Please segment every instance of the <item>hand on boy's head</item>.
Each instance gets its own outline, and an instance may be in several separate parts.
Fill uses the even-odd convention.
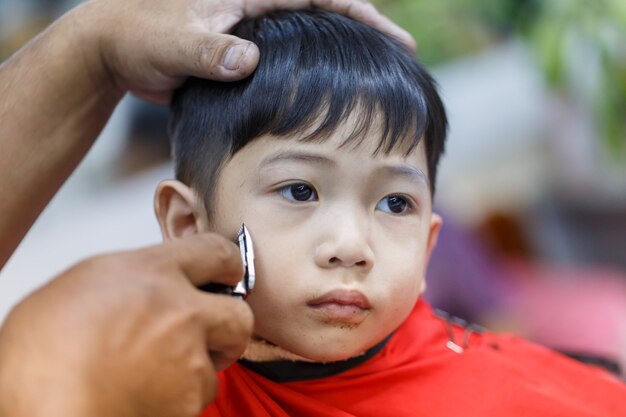
[[[240,279],[242,268],[237,246],[216,235],[206,234],[193,236],[145,249],[102,256],[87,260],[70,269],[30,296],[11,313],[0,333],[0,415],[28,415],[23,412],[32,402],[39,410],[65,403],[66,415],[169,416],[196,416],[216,395],[216,372],[241,356],[252,330],[252,315],[246,303],[224,296],[200,292],[193,287],[211,281],[232,285]],[[22,405],[21,412],[6,407]]]
[[[415,43],[411,36],[377,11],[369,2],[361,0],[187,0],[181,1],[159,0],[93,0],[75,10],[76,22],[87,32],[95,35],[97,55],[90,46],[86,53],[103,59],[94,65],[114,80],[117,87],[124,91],[128,90],[140,97],[156,103],[165,104],[169,102],[173,90],[181,85],[187,75],[224,81],[232,81],[244,78],[253,72],[259,60],[259,49],[251,42],[226,34],[237,23],[244,18],[256,16],[277,9],[321,8],[343,14],[372,25],[399,38],[410,48],[415,49]]]

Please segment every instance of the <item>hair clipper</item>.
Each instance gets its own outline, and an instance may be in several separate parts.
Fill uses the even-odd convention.
[[[210,283],[200,286],[199,289],[208,292],[229,295],[236,298],[244,300],[253,289],[255,282],[254,252],[252,240],[249,231],[243,223],[237,235],[236,242],[239,247],[244,270],[242,279],[234,286],[229,286],[224,284],[214,283]]]

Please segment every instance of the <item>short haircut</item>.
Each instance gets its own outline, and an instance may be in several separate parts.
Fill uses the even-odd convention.
[[[257,44],[261,53],[257,70],[249,77],[239,82],[218,82],[191,77],[173,96],[170,130],[177,179],[198,191],[210,213],[212,196],[222,165],[235,153],[255,138],[268,134],[283,138],[297,136],[303,141],[322,141],[328,138],[351,113],[359,112],[358,122],[344,144],[360,144],[374,121],[381,123],[382,133],[375,151],[387,153],[399,147],[408,154],[424,139],[431,191],[434,195],[438,161],[443,151],[447,128],[447,117],[433,79],[405,47],[396,40],[369,26],[337,14],[321,11],[279,11],[257,18],[245,20],[236,25],[232,33]]]

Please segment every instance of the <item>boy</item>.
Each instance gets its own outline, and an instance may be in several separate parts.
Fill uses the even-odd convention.
[[[233,33],[256,43],[262,52],[259,67],[251,78],[230,85],[192,79],[178,92],[173,104],[172,139],[178,181],[164,181],[156,191],[156,211],[165,240],[210,230],[232,238],[244,221],[252,234],[256,253],[257,284],[247,300],[255,315],[255,335],[241,361],[220,374],[219,396],[203,416],[436,416],[542,415],[593,416],[626,415],[626,388],[612,377],[517,339],[492,335],[436,317],[419,297],[424,288],[424,271],[442,222],[432,209],[438,159],[444,147],[447,124],[444,109],[431,77],[398,43],[373,29],[343,17],[323,12],[281,12],[241,23]]]

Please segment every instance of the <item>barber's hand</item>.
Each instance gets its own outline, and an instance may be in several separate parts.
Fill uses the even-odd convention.
[[[344,14],[372,25],[399,38],[410,48],[415,49],[415,42],[409,34],[382,15],[365,0],[126,0],[95,0],[86,4],[77,15],[77,22],[87,30],[91,28],[98,32],[100,54],[110,75],[122,90],[130,90],[140,97],[159,103],[167,103],[173,90],[189,75],[225,81],[242,79],[251,73],[258,63],[259,51],[254,44],[225,33],[243,18],[257,16],[276,9],[320,8]]]
[[[200,292],[194,287],[210,281],[234,285],[243,274],[238,248],[217,235],[197,235],[146,249],[96,257],[82,262],[61,275],[23,301],[10,315],[0,331],[0,416],[38,416],[195,417],[216,395],[216,372],[238,358],[245,348],[253,327],[252,313],[244,302],[225,296]]]

